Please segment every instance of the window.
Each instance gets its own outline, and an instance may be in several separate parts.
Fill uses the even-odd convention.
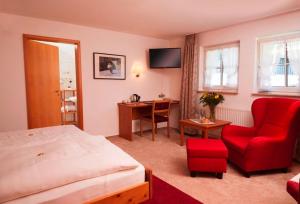
[[[257,81],[258,91],[293,92],[300,92],[300,39],[300,32],[295,34],[283,35],[275,37],[269,37],[262,39],[258,40],[258,52]]]
[[[239,43],[231,43],[226,45],[210,47],[205,49],[204,82],[203,89],[211,91],[232,91],[236,92],[238,87],[238,75],[239,53]]]

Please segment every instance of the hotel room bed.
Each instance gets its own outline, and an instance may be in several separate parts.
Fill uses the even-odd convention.
[[[93,136],[81,131],[74,126],[57,126],[55,127],[43,128],[12,132],[0,133],[0,203],[2,202],[15,204],[20,203],[82,203],[86,202],[93,203],[109,203],[119,198],[126,199],[138,199],[137,202],[149,199],[150,187],[150,182],[145,181],[145,177],[151,177],[145,174],[145,168],[130,156],[101,136]],[[57,170],[61,167],[66,177],[61,178]],[[97,155],[94,157],[86,159],[86,155]],[[98,158],[103,165],[95,164]],[[63,164],[57,160],[57,157],[64,160]],[[94,171],[100,166],[99,173]],[[43,165],[45,161],[51,163],[46,165]],[[31,184],[32,180],[38,180],[38,181]],[[34,156],[34,161],[29,159]],[[29,167],[29,172],[25,168]]]

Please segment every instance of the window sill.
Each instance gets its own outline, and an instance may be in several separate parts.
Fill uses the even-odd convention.
[[[274,97],[287,97],[296,98],[300,98],[300,93],[288,93],[272,92],[256,92],[258,93],[253,93],[250,95],[255,96],[259,96]]]
[[[238,94],[238,91],[234,90],[199,90],[196,92],[200,93],[211,92],[213,92],[221,94],[236,95]]]

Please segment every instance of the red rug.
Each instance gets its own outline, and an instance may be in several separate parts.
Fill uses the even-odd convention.
[[[143,203],[144,204],[203,204],[185,193],[174,187],[164,181],[160,179],[155,176],[153,176],[153,194],[152,199]]]

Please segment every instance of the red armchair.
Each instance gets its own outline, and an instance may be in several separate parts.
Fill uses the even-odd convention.
[[[286,170],[291,166],[294,147],[296,139],[300,132],[300,100],[281,98],[261,98],[254,101],[251,108],[254,121],[254,127],[244,127],[232,125],[229,125],[223,128],[222,134],[222,138],[228,150],[229,156],[229,160],[236,165],[249,177],[251,172],[263,170],[278,169],[282,169]]]
[[[300,185],[299,181],[300,177],[300,174],[298,174],[287,182],[287,188],[286,188],[288,193],[298,202],[296,203],[300,203],[300,190],[299,192],[300,188],[299,189]]]

